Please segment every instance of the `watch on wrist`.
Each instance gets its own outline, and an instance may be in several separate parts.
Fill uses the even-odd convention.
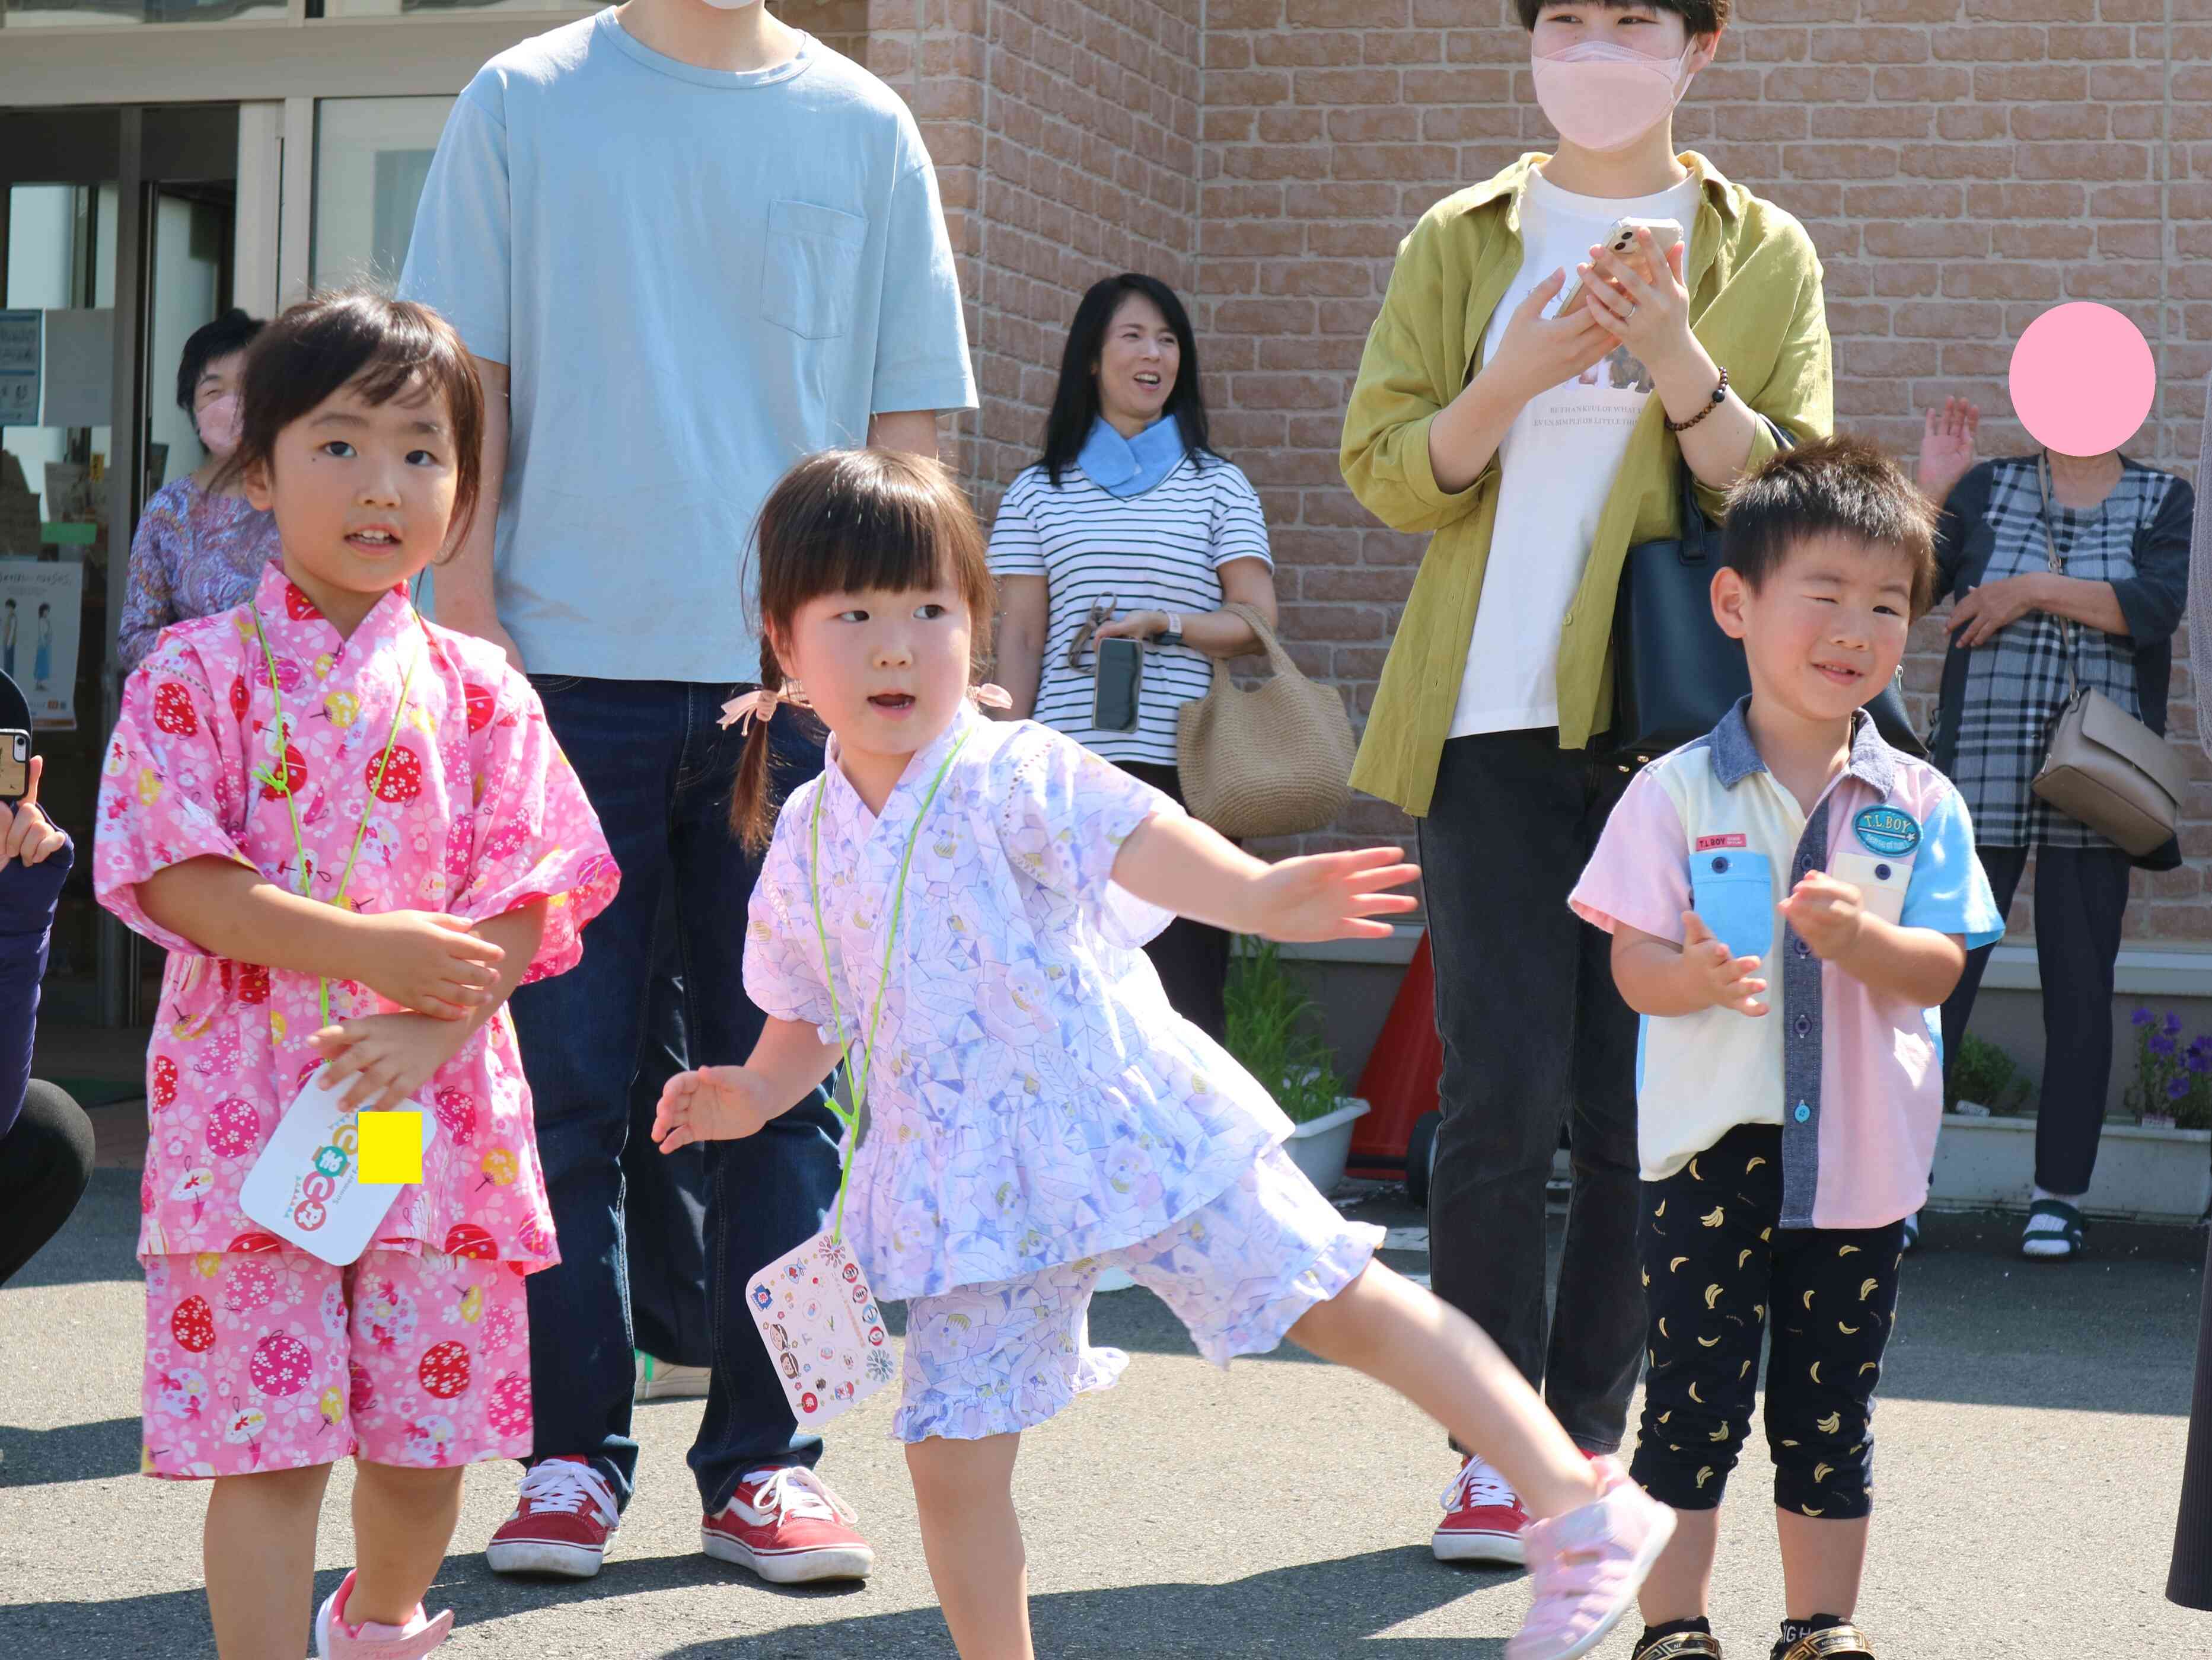
[[[1178,647],[1183,645],[1182,618],[1179,614],[1166,613],[1166,627],[1153,637],[1154,645],[1163,647]]]

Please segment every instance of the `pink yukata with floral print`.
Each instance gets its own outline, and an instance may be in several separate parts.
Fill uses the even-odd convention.
[[[162,1476],[212,1475],[325,1463],[357,1450],[378,1462],[425,1465],[522,1455],[530,1445],[527,1337],[521,1277],[559,1260],[511,1015],[502,1008],[420,1094],[439,1121],[420,1184],[404,1188],[361,1262],[342,1269],[280,1245],[238,1209],[242,1180],[319,1057],[307,1040],[322,1024],[316,977],[215,959],[155,924],[137,905],[137,886],[160,870],[201,856],[238,860],[296,893],[301,862],[287,800],[255,773],[283,769],[297,800],[312,896],[329,901],[368,812],[345,908],[369,913],[414,908],[486,921],[540,899],[547,902],[543,939],[525,981],[563,972],[580,960],[582,929],[612,898],[619,878],[597,819],[526,682],[492,645],[426,624],[396,589],[344,639],[273,563],[247,606],[171,627],[130,682],[104,765],[94,869],[100,902],[170,954],[149,1057],[149,1137],[137,1255],[149,1267],[145,1468]],[[338,1021],[396,1009],[364,985],[332,980],[330,1012]],[[283,695],[283,727],[253,617],[258,609]],[[400,720],[388,767],[378,774],[397,712]]]

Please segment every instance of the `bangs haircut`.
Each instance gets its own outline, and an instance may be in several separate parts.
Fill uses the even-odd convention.
[[[800,609],[823,596],[951,588],[967,607],[971,636],[971,678],[979,678],[988,663],[996,590],[987,560],[985,537],[971,506],[951,473],[936,459],[879,448],[823,451],[799,463],[780,481],[761,509],[756,530],[762,687],[779,690],[787,683],[775,641],[787,636]],[[749,732],[732,797],[732,831],[749,849],[766,846],[780,805],[772,790],[765,720]]]
[[[1670,13],[1684,18],[1686,32],[1692,38],[1718,33],[1728,21],[1732,0],[1572,0],[1573,9],[1623,11],[1644,4],[1656,11]],[[1546,6],[1568,3],[1568,0],[1517,0],[1517,9],[1524,28],[1532,33]]]
[[[349,387],[374,407],[419,395],[441,409],[457,473],[453,511],[442,558],[466,540],[480,498],[484,396],[471,356],[453,326],[429,307],[363,290],[317,295],[292,306],[261,330],[248,351],[243,379],[242,437],[219,483],[234,483],[253,467],[270,470],[280,433]]]
[[[1740,480],[1729,493],[1723,538],[1723,562],[1756,591],[1807,542],[1826,536],[1898,551],[1910,562],[1911,618],[1917,620],[1929,609],[1936,576],[1935,538],[1938,512],[1888,455],[1866,439],[1839,435],[1781,451],[1759,469]]]

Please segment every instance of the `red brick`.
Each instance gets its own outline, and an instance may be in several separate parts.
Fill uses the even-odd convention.
[[[1939,143],[1918,147],[1908,147],[1902,156],[1903,171],[1909,175],[1934,179],[2002,178],[2014,172],[2014,148],[2003,146]]]
[[[2095,231],[2089,225],[2000,222],[1991,227],[1993,251],[2000,257],[2063,261],[2086,258],[2091,253]]]
[[[2024,179],[2122,180],[2140,179],[2149,176],[2151,159],[2148,147],[2135,144],[2073,142],[2022,142],[2014,147],[2018,174]]]
[[[1950,266],[1944,272],[1943,292],[1948,297],[1975,300],[2056,300],[2060,295],[2059,270],[2053,265],[2024,261],[1997,261]]]
[[[1357,65],[1362,60],[1358,39],[1345,33],[1269,33],[1250,38],[1249,48],[1254,62],[1266,67],[1301,68]]]
[[[1812,57],[1815,62],[1854,64],[1916,64],[1929,61],[1930,43],[1927,30],[1906,27],[1863,27],[1847,29],[1816,30],[1812,36]]]
[[[2110,135],[2110,111],[2100,105],[2024,105],[2013,106],[2009,112],[2012,136],[2021,140],[2106,140]]]
[[[1935,112],[1923,106],[1906,105],[1815,105],[1810,111],[1810,136],[1816,139],[1922,139],[1929,135]],[[1948,109],[1941,112],[1946,118],[1961,112]],[[1946,137],[1958,136],[1946,130]]]
[[[1897,153],[1872,146],[1808,143],[1784,146],[1784,162],[1791,175],[1820,179],[1876,179],[1894,177],[1899,170]]]
[[[1383,105],[1397,103],[1400,94],[1400,71],[1361,67],[1354,69],[1310,70],[1296,71],[1292,76],[1292,95],[1297,103],[1310,105]]]
[[[2043,30],[2030,27],[1995,24],[1939,27],[1930,30],[1930,43],[1936,60],[1943,63],[2027,62],[2040,59],[2046,56],[2045,35]]]

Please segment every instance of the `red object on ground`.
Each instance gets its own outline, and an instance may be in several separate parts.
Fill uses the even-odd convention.
[[[1408,1140],[1414,1124],[1423,1115],[1437,1109],[1443,1045],[1435,1025],[1434,974],[1429,936],[1424,932],[1356,1089],[1358,1095],[1370,1103],[1371,1111],[1358,1120],[1347,1165],[1352,1175],[1403,1175]]]

